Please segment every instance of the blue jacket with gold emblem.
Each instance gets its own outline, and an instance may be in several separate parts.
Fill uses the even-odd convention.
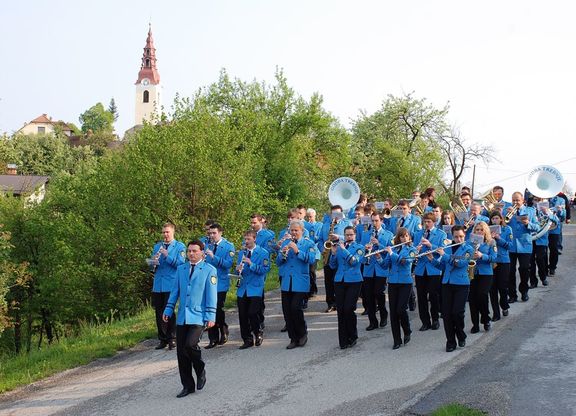
[[[237,290],[237,297],[243,297],[246,293],[246,296],[251,297],[255,296],[259,297],[263,296],[264,290],[264,284],[267,273],[270,271],[270,258],[268,251],[256,245],[252,250],[252,253],[250,259],[252,263],[249,267],[248,264],[244,264],[242,272],[242,276],[240,286]],[[243,256],[248,254],[248,249],[244,249],[238,255],[237,264],[241,264]]]
[[[386,252],[381,252],[381,261],[378,261],[374,255],[364,259],[363,272],[363,278],[382,277],[388,277],[389,273],[389,268],[383,266],[382,260],[388,255]],[[390,245],[393,238],[392,233],[387,230],[382,226],[377,232],[378,244],[373,244],[371,251],[375,251],[380,250]],[[372,229],[372,233],[368,235],[364,234],[361,243],[364,246],[369,243],[374,232]]]
[[[549,199],[550,208],[555,215],[558,221],[555,228],[549,231],[549,234],[555,235],[562,234],[562,227],[563,223],[566,219],[566,204],[564,199],[560,196],[556,196]]]
[[[416,248],[408,244],[392,249],[392,253],[383,260],[383,265],[390,268],[389,272],[388,283],[399,284],[409,284],[413,283],[411,268],[417,252]]]
[[[513,238],[512,231],[510,227],[506,225],[501,225],[501,233],[498,239],[495,239],[498,250],[497,249],[497,254],[496,263],[510,263],[509,252],[510,247],[513,243]]]
[[[535,208],[523,206],[516,211],[518,215],[513,216],[509,224],[510,227],[514,236],[513,243],[510,248],[509,251],[513,253],[532,253],[533,247],[531,236],[531,232],[537,231],[540,227],[537,218]],[[518,219],[519,216],[524,216],[525,214],[528,218],[529,222],[527,225],[522,224]]]
[[[412,239],[415,232],[422,228],[421,221],[421,217],[409,213],[406,217],[394,217],[390,219],[389,231],[395,235],[398,228],[403,227],[409,230],[409,232]],[[403,218],[404,222],[402,223]]]
[[[336,254],[331,256],[329,262],[331,268],[337,270],[333,281],[338,283],[345,282],[349,283],[356,282],[362,282],[361,265],[364,254],[364,247],[360,244],[355,242],[349,244],[348,249],[338,246]]]
[[[191,265],[188,261],[177,268],[176,280],[171,292],[167,305],[164,311],[164,315],[171,316],[174,312],[176,302],[179,301],[179,306],[176,321],[176,325],[205,325],[208,321],[215,322],[216,317],[217,297],[217,272],[215,268],[204,261],[200,261],[195,265],[193,275],[190,277]]]
[[[229,290],[230,282],[229,274],[232,266],[235,254],[235,248],[233,244],[226,239],[222,238],[217,244],[213,243],[208,244],[206,248],[214,252],[215,246],[217,247],[213,257],[207,255],[204,260],[213,266],[217,269],[218,279],[218,292],[226,292]]]
[[[177,268],[186,262],[186,247],[181,241],[173,240],[169,243],[159,242],[155,244],[152,253],[152,257],[156,256],[162,246],[167,246],[168,256],[159,255],[159,265],[156,267],[154,275],[153,287],[152,291],[156,293],[163,292],[170,292],[175,281]]]
[[[275,237],[275,233],[272,230],[264,228],[257,232],[256,237],[256,244],[261,247],[265,249],[270,253],[273,248],[274,241]]]
[[[459,246],[451,247],[446,248],[444,255],[434,261],[445,270],[444,271],[442,282],[444,284],[465,285],[470,286],[470,280],[468,274],[468,269],[469,263],[472,258],[475,249],[467,242]]]
[[[292,249],[288,250],[286,259],[282,253],[283,248],[291,242],[291,240],[287,240],[283,243],[279,253],[276,259],[276,263],[281,271],[281,291],[302,292],[308,293],[310,289],[310,281],[309,266],[315,263],[316,259],[317,250],[316,246],[312,240],[302,237],[296,244],[299,250],[297,255]]]
[[[418,260],[414,269],[415,276],[423,276],[425,270],[428,276],[438,276],[442,274],[441,269],[437,268],[433,261],[430,261],[427,256],[421,256]],[[446,245],[444,242],[447,238],[446,232],[434,227],[429,233],[428,239],[433,247],[422,246],[420,253],[422,253],[442,247]],[[413,246],[418,246],[428,231],[423,229],[417,231],[414,236]]]
[[[481,244],[478,248],[478,251],[482,254],[482,258],[475,259],[476,263],[474,271],[476,275],[493,275],[493,270],[492,263],[495,263],[497,258],[497,249],[494,240],[491,244],[485,243]]]

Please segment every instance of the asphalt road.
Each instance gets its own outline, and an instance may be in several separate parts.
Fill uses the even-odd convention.
[[[368,324],[366,317],[359,317],[359,341],[353,349],[338,349],[336,313],[322,313],[325,305],[321,297],[313,298],[306,314],[309,331],[309,343],[304,347],[289,351],[284,348],[290,340],[280,330],[283,324],[278,293],[267,294],[265,341],[262,346],[240,351],[237,313],[227,313],[227,319],[231,326],[231,343],[202,353],[207,365],[207,384],[203,390],[182,399],[174,398],[180,390],[175,351],[154,351],[155,341],[148,341],[111,359],[100,360],[87,366],[68,371],[23,389],[0,396],[0,415],[150,415],[155,414],[254,415],[380,415],[408,413],[425,413],[439,404],[470,397],[470,404],[483,403],[480,392],[491,392],[501,414],[510,414],[506,409],[529,414],[554,414],[549,412],[533,413],[535,397],[544,407],[549,397],[563,398],[564,409],[575,409],[566,397],[574,398],[573,373],[574,348],[569,336],[574,333],[574,291],[568,266],[573,267],[576,256],[575,226],[570,226],[560,266],[549,288],[531,290],[530,302],[514,304],[508,317],[494,324],[491,332],[469,335],[466,348],[446,354],[443,330],[418,332],[420,324],[416,311],[411,313],[413,335],[410,344],[393,352],[390,327],[369,332],[363,330]],[[528,389],[530,380],[536,380],[542,394]],[[465,373],[475,362],[478,367]],[[456,390],[460,385],[469,387],[465,390]],[[551,397],[544,391],[558,392]],[[483,375],[474,383],[467,382]],[[467,331],[471,325],[467,316]]]
[[[443,404],[456,401],[484,411],[491,415],[534,415],[563,416],[576,414],[576,282],[574,273],[575,259],[575,226],[565,228],[563,254],[560,258],[559,274],[549,277],[553,285],[530,290],[531,302],[535,293],[539,295],[535,307],[520,316],[487,347],[457,371],[454,375],[440,384],[409,410],[408,414],[426,414]]]

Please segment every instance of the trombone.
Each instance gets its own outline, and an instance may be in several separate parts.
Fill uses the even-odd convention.
[[[415,258],[419,258],[427,255],[432,254],[436,252],[441,249],[445,249],[451,247],[458,246],[464,244],[464,242],[459,242],[461,243],[456,243],[448,245],[443,247],[439,247],[433,250],[430,250],[426,252],[416,255]]]
[[[413,241],[405,241],[407,242],[400,243],[392,246],[388,246],[382,249],[376,250],[377,251],[372,251],[364,256],[364,258],[368,258],[374,255],[379,254],[387,250],[388,247],[392,249],[398,247],[399,247],[412,242]]]

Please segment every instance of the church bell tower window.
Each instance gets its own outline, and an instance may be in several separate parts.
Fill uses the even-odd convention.
[[[143,93],[143,103],[148,103],[149,101],[149,91],[147,90],[146,89]]]

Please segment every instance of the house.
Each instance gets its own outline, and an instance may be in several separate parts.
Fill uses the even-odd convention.
[[[42,201],[45,195],[46,190],[46,186],[50,178],[49,176],[25,175],[18,175],[16,169],[16,165],[9,164],[7,167],[8,174],[0,175],[0,195],[10,194],[19,197],[25,197],[27,205],[34,203],[38,203]]]
[[[63,121],[53,121],[52,118],[47,116],[47,114],[42,114],[28,123],[27,123],[20,129],[15,133],[20,134],[28,135],[33,134],[46,134],[55,133],[56,130],[58,130],[68,137],[70,137],[73,135],[73,131],[68,124]]]

